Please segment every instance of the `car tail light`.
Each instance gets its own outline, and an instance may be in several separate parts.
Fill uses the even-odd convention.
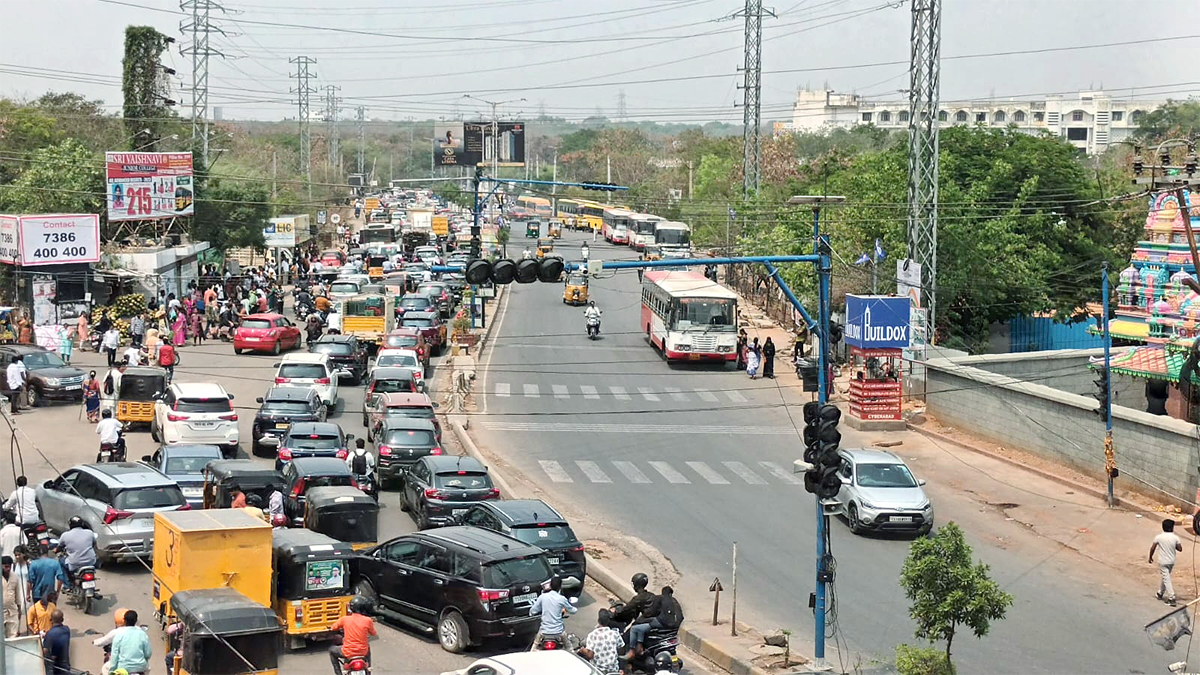
[[[331,380],[327,377],[323,378],[319,378],[315,380],[315,383],[325,385],[330,384]]]
[[[291,449],[287,448],[281,448],[278,452],[278,456],[280,460],[290,461],[292,458],[292,453]]]
[[[113,509],[111,506],[107,506],[103,518],[103,523],[106,525],[110,525],[120,519],[132,517],[134,513],[130,511],[118,510]]]
[[[340,449],[335,452],[337,459],[345,459],[348,455],[348,450],[344,449]]]
[[[189,510],[193,509],[192,508],[190,504],[185,502],[185,503],[179,506],[177,510],[182,511]]]
[[[487,499],[500,498],[500,490],[497,488],[491,488],[490,492],[483,498]]]
[[[425,498],[430,499],[441,499],[443,495],[438,489],[432,488],[428,488],[424,490],[424,494]]]
[[[584,547],[581,543],[580,545],[573,547],[569,550],[573,552],[582,552],[584,551]]]
[[[168,421],[173,422],[185,421],[189,418],[183,415],[179,415],[172,413],[168,413],[167,418]]]
[[[505,589],[483,589],[481,588],[476,590],[480,600],[480,601],[486,603],[507,599],[509,596],[509,590]]]
[[[238,417],[237,413],[233,413],[219,416],[220,420],[230,421],[234,421],[234,422],[238,421]]]
[[[81,575],[81,580],[86,582],[89,581],[94,581],[96,577],[93,572],[86,572]]]
[[[292,497],[299,497],[303,493],[306,480],[300,479],[294,486],[292,490]]]
[[[274,379],[274,383],[277,384],[284,384],[288,382],[290,378],[279,377],[275,377]]]
[[[435,447],[431,449],[430,454],[433,455],[440,455],[444,453],[440,447]]]
[[[379,454],[382,456],[391,456],[391,447],[384,445],[378,446]]]

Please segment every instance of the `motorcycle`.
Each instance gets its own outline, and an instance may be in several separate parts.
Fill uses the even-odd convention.
[[[599,316],[589,316],[586,321],[588,337],[593,340],[597,339],[599,337],[600,329],[600,320]]]
[[[371,675],[370,665],[365,658],[357,657],[348,658],[342,657],[339,662],[342,675]]]
[[[49,529],[45,522],[39,520],[32,523],[28,523],[21,526],[26,537],[27,545],[34,551],[40,551],[45,549],[50,546],[51,538]]]
[[[680,672],[684,667],[683,661],[676,655],[679,645],[678,628],[651,628],[643,643],[643,651],[630,660],[622,656],[620,660],[633,671],[640,671],[644,673],[652,674],[657,672],[655,661],[658,654],[665,652],[671,656],[672,672]],[[634,623],[631,623],[621,632],[626,644],[631,645],[630,629]],[[610,602],[613,612],[619,611],[624,605],[619,602]]]
[[[74,572],[72,583],[64,587],[63,592],[71,604],[82,609],[85,614],[91,614],[97,602],[101,597],[97,589],[97,574],[95,566],[88,566],[82,567]],[[60,556],[60,563],[66,557],[64,552]]]
[[[311,302],[301,302],[296,304],[295,309],[295,314],[298,320],[302,322],[307,320],[308,316],[316,309]]]
[[[584,645],[575,633],[567,633],[567,634],[544,636],[535,643],[533,647],[533,651],[567,650],[572,652],[576,652]]]
[[[120,462],[124,462],[126,458],[126,442],[123,433],[119,433],[118,439],[116,443],[101,443],[99,451],[97,455],[96,463]]]
[[[379,498],[378,493],[378,485],[374,477],[371,473],[363,474],[354,473],[353,478],[361,491],[369,496],[377,502]]]

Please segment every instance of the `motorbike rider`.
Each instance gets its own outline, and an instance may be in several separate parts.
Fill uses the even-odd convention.
[[[664,651],[659,653],[654,659],[655,675],[673,675],[673,665],[670,653]]]
[[[320,315],[314,313],[309,315],[306,321],[306,329],[307,337],[309,342],[314,342],[320,337],[322,330],[322,320]]]
[[[522,258],[525,259],[530,259],[532,256],[530,249],[526,248],[525,248],[522,254]]]
[[[589,248],[586,242],[583,242],[581,246],[581,255],[584,261],[589,260]]]
[[[597,328],[597,334],[599,331],[599,323],[602,312],[595,304],[595,300],[590,300],[588,305],[585,309],[585,326],[587,326],[590,335],[590,327],[594,318]]]
[[[373,476],[375,469],[375,458],[373,454],[365,448],[365,440],[361,438],[355,440],[355,450],[347,456],[346,461],[347,466],[353,475],[358,476]]]
[[[14,513],[17,523],[21,525],[32,525],[38,522],[39,518],[38,506],[36,502],[36,494],[34,489],[28,486],[28,481],[25,475],[16,477],[16,487],[4,504],[3,508]]]
[[[678,602],[673,596],[673,589],[669,586],[664,586],[660,595],[643,611],[642,615],[629,630],[629,650],[627,657],[631,659],[642,652],[645,639],[648,633],[654,628],[677,630],[682,622],[683,618],[682,608]]]
[[[561,594],[562,578],[555,574],[551,579],[548,587],[543,589],[542,593],[529,609],[529,616],[536,616],[540,614],[541,622],[539,632],[533,645],[538,645],[546,638],[561,638],[565,630],[564,621],[565,614],[575,614],[577,609],[566,597]]]
[[[371,660],[369,642],[370,636],[377,636],[374,621],[369,615],[373,609],[372,603],[364,596],[356,595],[349,602],[346,615],[338,619],[329,629],[333,632],[342,631],[343,635],[341,643],[329,647],[329,653],[335,675],[342,675],[342,661],[362,657],[369,665]]]
[[[112,411],[108,409],[102,410],[102,419],[97,425],[96,432],[99,437],[101,451],[105,450],[105,446],[109,446],[113,453],[117,453],[123,427],[122,423],[112,417]],[[112,459],[116,460],[116,456]]]
[[[623,627],[628,625],[639,617],[642,613],[654,600],[656,596],[646,590],[648,585],[648,576],[644,573],[636,573],[631,579],[631,583],[635,592],[629,601],[613,612],[612,620]]]
[[[95,567],[97,563],[96,543],[97,537],[80,516],[72,516],[68,522],[68,528],[59,538],[59,547],[67,554],[63,564],[68,577],[74,583],[75,574],[83,567]]]

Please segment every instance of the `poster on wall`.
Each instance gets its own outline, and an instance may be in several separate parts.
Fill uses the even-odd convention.
[[[142,152],[106,152],[107,210],[109,222],[133,220],[152,220],[194,215],[193,157],[191,152],[146,153]]]
[[[35,327],[56,324],[57,314],[54,302],[56,295],[57,284],[53,276],[39,274],[33,276],[31,282],[33,306],[33,319]]]
[[[0,215],[0,262],[7,263],[15,263],[19,256],[18,238],[19,224],[19,216]]]

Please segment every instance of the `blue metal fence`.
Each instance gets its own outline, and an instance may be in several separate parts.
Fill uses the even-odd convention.
[[[1053,318],[1021,316],[1013,318],[1009,323],[1010,343],[1010,352],[1017,352],[1065,349],[1080,349],[1102,347],[1104,343],[1102,336],[1090,334],[1088,330],[1090,322],[1063,323],[1055,322]]]

